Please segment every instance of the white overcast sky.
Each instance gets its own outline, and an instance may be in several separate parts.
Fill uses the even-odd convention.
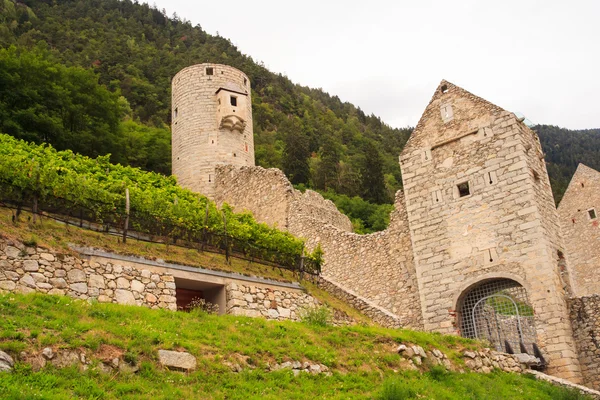
[[[219,33],[256,61],[262,61],[271,71],[287,75],[294,83],[322,89],[360,107],[367,113],[373,113],[394,127],[414,126],[440,80],[445,79],[510,111],[522,113],[534,123],[552,124],[572,129],[600,128],[600,0],[505,0],[501,1],[473,0],[414,0],[410,1],[354,0],[253,1],[227,0],[150,0],[159,8],[199,25],[210,34]]]

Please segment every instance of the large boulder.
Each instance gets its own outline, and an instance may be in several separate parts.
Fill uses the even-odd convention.
[[[170,369],[188,371],[195,369],[197,364],[196,358],[192,355],[186,352],[182,352],[163,350],[158,351],[159,356],[159,360],[160,364]]]

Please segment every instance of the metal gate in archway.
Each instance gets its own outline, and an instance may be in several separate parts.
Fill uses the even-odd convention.
[[[488,341],[496,350],[511,353],[525,353],[534,354],[538,353],[534,320],[533,309],[528,300],[526,290],[518,283],[509,279],[500,279],[485,282],[470,290],[464,298],[460,311],[462,336],[477,339]]]

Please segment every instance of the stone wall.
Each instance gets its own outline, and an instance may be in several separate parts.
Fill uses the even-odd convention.
[[[290,224],[298,218],[311,218],[333,226],[343,231],[352,232],[352,224],[348,217],[338,211],[335,205],[329,200],[324,199],[319,193],[309,190],[303,193],[295,189],[282,171],[274,168],[268,169],[260,167],[238,167],[230,165],[216,166],[215,194],[213,199],[220,205],[227,203],[235,207],[239,211],[250,211],[258,221],[274,226],[284,230],[289,230]]]
[[[575,340],[577,345],[578,353],[585,384],[597,390],[600,390],[600,295],[574,298],[569,299],[570,317],[573,328]]]
[[[373,303],[349,289],[345,288],[329,279],[320,277],[319,282],[319,286],[337,298],[343,301],[361,312],[375,322],[382,326],[390,328],[400,328],[405,327],[405,321],[383,308],[375,305]]]
[[[314,307],[319,304],[317,300],[310,295],[302,291],[290,289],[286,290],[282,288],[275,288],[248,283],[230,283],[226,286],[227,306],[227,314],[248,316],[251,317],[262,317],[272,320],[292,320],[296,321],[300,320],[299,311],[305,308]]]
[[[144,306],[153,308],[176,309],[175,285],[172,275],[140,270],[115,263],[99,263],[37,247],[28,247],[21,243],[0,238],[0,291],[28,293],[36,291],[49,294],[64,295],[83,300],[93,299],[102,302]]]
[[[580,163],[559,205],[558,210],[565,246],[565,251],[571,275],[571,280],[575,296],[589,296],[600,293],[600,173]],[[596,218],[592,218],[590,210],[594,210]]]
[[[398,192],[389,228],[385,231],[366,235],[359,235],[351,232],[351,223],[347,216],[340,213],[332,202],[324,199],[320,194],[308,190],[304,193],[295,190],[282,172],[276,169],[264,169],[260,167],[250,167],[218,166],[215,196],[218,203],[226,202],[239,211],[251,211],[258,221],[287,230],[296,236],[306,239],[308,248],[314,248],[317,244],[321,245],[325,253],[322,273],[327,279],[336,282],[338,290],[350,290],[350,296],[358,295],[375,307],[380,308],[396,316],[401,326],[418,329],[422,328],[421,313],[407,220],[402,193]]]
[[[542,154],[536,135],[512,114],[448,82],[442,81],[402,153],[400,162],[425,330],[432,330],[444,333],[459,333],[456,315],[460,315],[461,301],[474,287],[494,279],[510,279],[525,287],[535,313],[538,344],[547,357],[551,373],[577,381],[580,376],[565,299],[565,287],[559,272],[557,249],[560,245],[556,216]],[[468,184],[468,190],[458,190]]]

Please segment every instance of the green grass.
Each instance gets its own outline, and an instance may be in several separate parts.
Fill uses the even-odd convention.
[[[107,348],[120,351],[123,359],[137,362],[141,367],[137,374],[123,373],[104,375],[91,368],[83,373],[76,368],[56,369],[49,366],[35,373],[28,365],[19,362],[13,374],[0,374],[0,397],[4,399],[70,399],[74,398],[97,399],[304,399],[308,398],[351,399],[373,398],[378,399],[427,398],[436,399],[577,399],[576,394],[520,375],[496,372],[490,375],[460,374],[424,364],[421,371],[406,371],[406,361],[394,352],[399,342],[416,343],[428,349],[434,346],[447,353],[456,364],[462,349],[476,349],[480,344],[462,338],[417,332],[360,326],[340,328],[230,316],[216,316],[198,312],[180,313],[110,304],[88,303],[67,298],[37,294],[23,295],[5,294],[0,296],[0,348],[16,357],[21,350],[33,355],[51,344],[55,349],[70,348],[85,352],[93,363],[99,362]],[[156,362],[158,349],[173,349],[186,350],[198,358],[198,370],[188,374],[166,371]],[[289,371],[268,372],[265,364],[292,360],[322,363],[330,368],[332,376],[302,374],[295,376]],[[224,365],[225,361],[238,362],[246,358],[243,373],[233,373]]]

